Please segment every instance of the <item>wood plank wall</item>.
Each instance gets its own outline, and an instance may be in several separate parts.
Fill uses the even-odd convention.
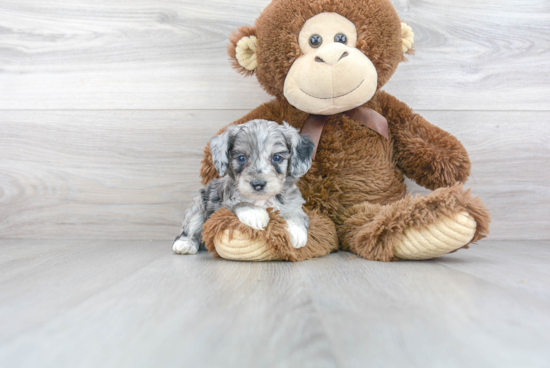
[[[198,171],[203,146],[216,130],[270,98],[253,78],[243,78],[230,68],[225,51],[227,35],[240,25],[251,24],[269,0],[208,1],[172,0],[74,0],[0,0],[0,238],[93,238],[168,239],[176,236],[185,206],[199,186]],[[385,89],[404,101],[435,124],[455,134],[468,149],[473,163],[473,174],[467,185],[485,200],[493,214],[492,239],[550,239],[550,0],[393,0],[399,15],[413,27],[416,37],[416,54],[403,63]],[[410,191],[428,193],[409,181]]]

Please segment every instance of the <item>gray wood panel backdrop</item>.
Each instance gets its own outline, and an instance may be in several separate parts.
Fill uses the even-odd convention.
[[[199,186],[198,170],[203,146],[218,129],[270,98],[252,78],[244,79],[230,68],[225,51],[227,35],[239,25],[251,24],[269,0],[206,1],[176,0],[0,0],[0,238],[123,238],[168,239],[176,236],[185,206]],[[467,185],[485,200],[493,214],[492,239],[550,239],[550,195],[550,0],[393,0],[399,15],[413,27],[416,37],[416,55],[400,67],[385,89],[403,100],[434,123],[456,135],[468,149],[473,163],[473,174]],[[427,192],[409,182],[411,192]]]

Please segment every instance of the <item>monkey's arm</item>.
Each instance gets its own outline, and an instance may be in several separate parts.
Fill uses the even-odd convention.
[[[243,117],[228,125],[241,124],[256,119],[262,119],[274,121],[281,123],[285,114],[285,107],[276,100],[272,100],[259,106]],[[204,151],[200,175],[202,179],[202,184],[206,185],[208,183],[212,180],[218,177],[218,173],[214,166],[208,143],[204,149],[204,150]],[[227,126],[218,131],[217,135],[221,134],[227,127]]]
[[[384,92],[380,92],[380,102],[383,114],[387,119],[395,150],[396,159],[399,166],[407,176],[415,181],[420,185],[432,190],[442,187],[450,186],[458,182],[465,182],[469,176],[471,164],[467,153],[462,144],[451,134],[431,124],[421,116],[415,113],[404,103]]]

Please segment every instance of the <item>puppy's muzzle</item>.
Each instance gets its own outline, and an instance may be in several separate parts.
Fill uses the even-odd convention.
[[[258,191],[262,191],[265,187],[266,185],[266,181],[256,180],[250,182],[251,185],[254,190],[260,192]]]

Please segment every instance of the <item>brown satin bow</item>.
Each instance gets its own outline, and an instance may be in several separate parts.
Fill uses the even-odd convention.
[[[343,113],[350,118],[362,124],[375,131],[389,140],[388,131],[388,124],[386,118],[371,108],[363,106],[361,106]],[[310,114],[303,126],[301,132],[301,134],[309,135],[311,139],[315,144],[315,146],[312,159],[315,159],[316,152],[323,128],[329,116]]]

